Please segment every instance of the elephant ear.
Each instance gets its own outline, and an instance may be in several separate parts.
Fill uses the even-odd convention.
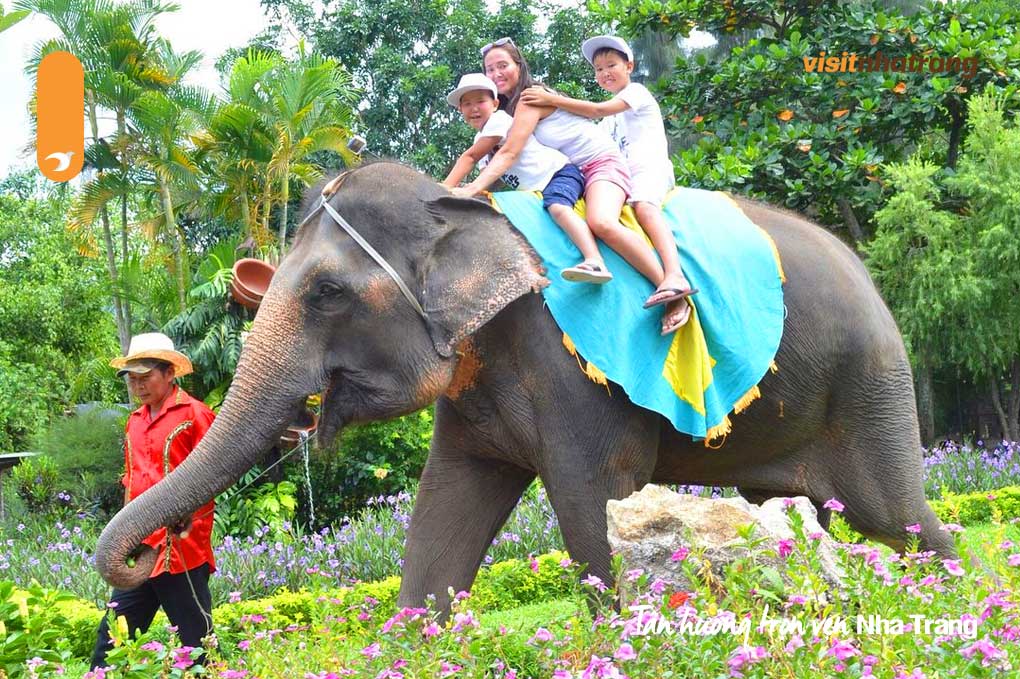
[[[508,304],[525,294],[538,291],[548,284],[540,259],[523,237],[504,216],[482,201],[445,196],[426,202],[426,209],[433,217],[447,227],[435,241],[425,259],[423,270],[424,309],[428,317],[429,332],[438,353],[445,358],[452,356],[458,343],[490,320]]]

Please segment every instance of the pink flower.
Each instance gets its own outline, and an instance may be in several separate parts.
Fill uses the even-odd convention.
[[[607,588],[601,579],[593,574],[590,574],[581,581],[583,584],[591,586],[601,593],[606,591]]]
[[[757,663],[769,655],[765,648],[760,646],[753,647],[741,645],[736,650],[727,662],[730,672],[730,676],[739,678],[744,676],[740,670],[747,665]]]
[[[533,557],[529,557],[529,566],[532,571],[537,573],[539,570],[539,564],[536,558],[532,556]]]
[[[1020,567],[1020,553],[1016,553],[1009,556],[1007,562],[1009,566],[1014,567]]]
[[[624,661],[636,659],[637,655],[630,643],[624,643],[614,652],[614,658],[619,661]]]
[[[553,636],[550,631],[545,628],[542,627],[538,628],[530,641],[535,642],[547,642],[552,640]]]
[[[237,646],[241,651],[245,651],[249,650],[251,642],[248,639],[238,642]]]
[[[795,634],[785,646],[784,650],[788,654],[792,654],[796,649],[806,646],[800,634]]]
[[[965,531],[961,525],[953,523],[946,523],[941,526],[940,530],[953,533]]]
[[[366,657],[372,659],[376,658],[382,655],[381,646],[378,642],[376,642],[362,649],[361,653]]]
[[[795,507],[796,503],[794,499],[789,497],[783,497],[783,505],[784,509],[790,509]]]
[[[629,581],[634,581],[641,577],[644,573],[643,569],[637,568],[639,569],[631,569],[626,572],[626,579]]]
[[[794,542],[792,539],[780,539],[778,542],[777,552],[780,557],[785,558],[789,556],[793,552]]]
[[[233,591],[235,592],[230,592],[229,597],[229,603],[237,603],[241,601],[241,593],[237,591]]]
[[[690,550],[686,546],[682,546],[672,553],[671,557],[671,561],[676,562],[680,562],[685,560],[689,556]]]
[[[190,656],[191,652],[195,648],[190,646],[183,646],[174,650],[174,660],[173,667],[175,668],[184,670],[193,665],[194,663]]]
[[[905,526],[905,530],[910,533],[915,534],[921,534],[921,527],[919,523],[909,525]]]
[[[994,661],[1005,658],[1005,653],[986,640],[979,640],[969,646],[961,649],[960,654],[967,658],[971,658],[976,654],[980,653],[982,657],[981,664],[985,667],[992,665]]]
[[[423,628],[422,632],[425,637],[432,637],[436,636],[441,633],[441,629],[435,621],[430,621],[428,625]]]
[[[462,668],[461,666],[454,664],[447,663],[446,661],[442,661],[440,669],[441,670],[440,677],[443,678],[448,677],[459,672]]]
[[[227,669],[220,672],[221,679],[246,679],[248,676],[248,670],[235,670]]]
[[[823,504],[823,508],[828,509],[834,512],[840,513],[844,511],[845,507],[840,501],[838,501],[835,497],[831,498]]]
[[[158,641],[151,641],[142,645],[141,648],[145,650],[153,651],[158,653],[164,649],[164,645]]]
[[[926,679],[926,675],[924,674],[920,668],[914,668],[910,674],[907,674],[906,671],[898,671],[896,675],[895,674],[895,679]]]
[[[948,573],[951,575],[959,577],[965,574],[963,570],[960,566],[960,559],[955,560],[943,559],[942,562]]]
[[[837,639],[830,647],[826,654],[833,656],[840,661],[846,660],[846,659],[860,654],[860,651],[849,642],[840,640]]]
[[[451,628],[453,632],[459,632],[468,627],[478,627],[479,623],[474,618],[472,613],[469,610],[468,612],[455,614],[453,627]]]

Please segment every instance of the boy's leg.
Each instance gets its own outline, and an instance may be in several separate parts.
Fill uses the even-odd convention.
[[[590,184],[585,193],[588,224],[595,236],[601,239],[657,287],[663,278],[663,270],[657,256],[640,235],[620,224],[619,217],[626,195],[621,187],[610,181],[599,180]]]
[[[212,632],[211,599],[208,583],[210,572],[209,564],[206,563],[185,573],[175,574],[164,573],[152,580],[155,591],[171,624],[177,627],[177,633],[183,646],[202,647],[202,639]]]
[[[656,291],[649,298],[645,304],[654,305],[657,299],[674,295],[676,291],[684,291],[691,290],[691,285],[684,275],[680,266],[677,245],[671,229],[665,219],[660,207],[654,203],[646,201],[639,201],[632,204],[639,223],[652,242],[662,261],[664,271],[662,280],[657,283]],[[682,326],[689,319],[690,307],[685,298],[668,302],[662,323],[664,333],[670,332]]]
[[[111,604],[116,603],[114,610],[117,616],[125,617],[130,636],[134,637],[139,631],[143,633],[147,631],[159,607],[159,600],[149,580],[137,588],[130,590],[114,589],[110,599]],[[105,666],[107,652],[112,646],[106,613],[104,614],[97,632],[97,639],[89,669]]]
[[[585,262],[595,263],[605,268],[601,254],[598,249],[592,232],[585,221],[572,208],[562,204],[552,204],[547,207],[547,211],[554,220],[564,231],[581,252]]]

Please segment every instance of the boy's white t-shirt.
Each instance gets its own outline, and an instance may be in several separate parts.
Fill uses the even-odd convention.
[[[672,164],[669,159],[667,140],[660,108],[652,93],[642,84],[632,82],[615,96],[621,99],[630,107],[622,112],[605,118],[600,124],[613,138],[626,158],[636,189],[641,176],[653,176],[670,187],[675,183]]]
[[[530,135],[516,162],[502,176],[502,181],[515,190],[540,191],[544,189],[554,174],[569,162],[564,154],[540,143],[534,135]],[[500,146],[506,142],[506,136],[513,122],[513,118],[503,110],[497,110],[490,117],[481,131],[476,134],[475,141],[483,137],[500,137]],[[487,165],[492,154],[476,163],[480,169]]]

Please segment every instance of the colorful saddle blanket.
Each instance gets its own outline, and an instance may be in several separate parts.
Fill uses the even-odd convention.
[[[660,337],[660,321],[665,307],[641,308],[654,288],[647,280],[600,240],[598,244],[614,280],[602,285],[566,282],[558,272],[579,262],[581,254],[543,208],[538,194],[527,192],[498,192],[491,198],[541,256],[551,284],[542,291],[549,310],[564,334],[564,345],[588,362],[586,373],[597,381],[607,380],[621,386],[634,403],[664,415],[677,430],[707,442],[730,431],[729,412],[739,412],[761,394],[756,386],[773,364],[783,331],[784,309],[782,284],[785,280],[778,252],[768,234],[749,220],[728,194],[678,187],[667,198],[662,209],[679,246],[681,267],[693,287],[701,290],[691,298],[694,308],[690,321],[673,335]],[[621,218],[626,226],[644,235],[628,205]],[[576,209],[583,217],[583,200]]]

